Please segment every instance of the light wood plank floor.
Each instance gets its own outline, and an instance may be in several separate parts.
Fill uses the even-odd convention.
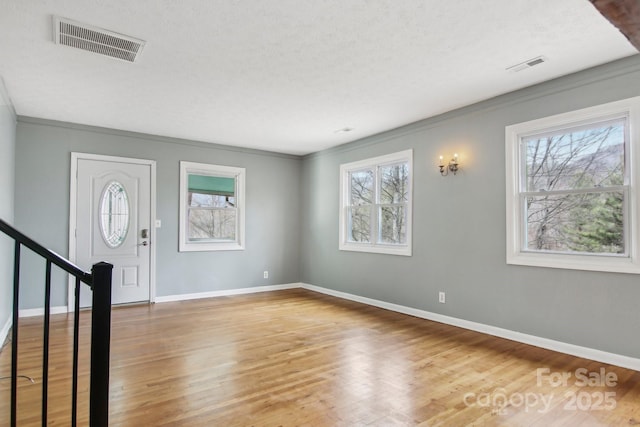
[[[640,372],[619,368],[311,292],[294,290],[153,305],[118,307],[113,310],[110,417],[112,426],[387,426],[400,425],[451,426],[474,425],[539,426],[640,425]],[[52,317],[52,331],[49,417],[50,425],[69,425],[72,316],[56,315]],[[41,385],[40,359],[42,319],[30,318],[21,320],[19,373],[34,378],[35,384],[21,378],[19,390],[19,426],[39,425]],[[81,425],[86,425],[89,313],[82,313]],[[0,381],[0,425],[8,425],[9,381]],[[10,346],[0,353],[0,376],[10,375]],[[609,378],[609,386],[596,383],[600,376]],[[583,376],[591,376],[591,383],[584,384]]]

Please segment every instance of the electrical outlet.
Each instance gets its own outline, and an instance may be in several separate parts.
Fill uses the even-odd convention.
[[[445,297],[445,292],[439,292],[439,303],[443,303],[444,304],[446,300]]]
[[[264,279],[268,279],[269,275],[269,272],[268,271],[264,271],[263,276]]]

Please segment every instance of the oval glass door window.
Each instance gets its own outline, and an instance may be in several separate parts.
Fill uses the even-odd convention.
[[[117,248],[123,244],[128,232],[130,219],[129,210],[129,203],[127,194],[123,185],[116,181],[112,181],[106,185],[101,198],[100,207],[100,225],[102,236],[106,244],[111,248]]]

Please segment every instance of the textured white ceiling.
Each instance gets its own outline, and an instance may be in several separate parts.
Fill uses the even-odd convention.
[[[390,129],[539,82],[637,53],[616,28],[606,21],[587,0],[95,0],[0,0],[0,72],[19,115],[296,154],[310,153]],[[51,18],[54,14],[148,41],[139,62],[132,64],[53,44]],[[549,62],[518,73],[506,72],[507,67],[543,54]],[[344,127],[354,128],[350,133],[335,133]]]

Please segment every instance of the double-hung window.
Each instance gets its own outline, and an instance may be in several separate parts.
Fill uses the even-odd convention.
[[[181,161],[180,166],[180,226],[179,233],[180,237],[179,251],[187,251],[244,250],[244,190],[245,172],[244,168],[213,165]]]
[[[411,243],[412,149],[401,152],[341,165],[340,170],[340,237],[339,250],[345,250],[411,256]]]
[[[638,203],[638,163],[640,98],[634,98],[506,127],[507,195],[507,262],[513,264],[589,270],[640,273]]]

